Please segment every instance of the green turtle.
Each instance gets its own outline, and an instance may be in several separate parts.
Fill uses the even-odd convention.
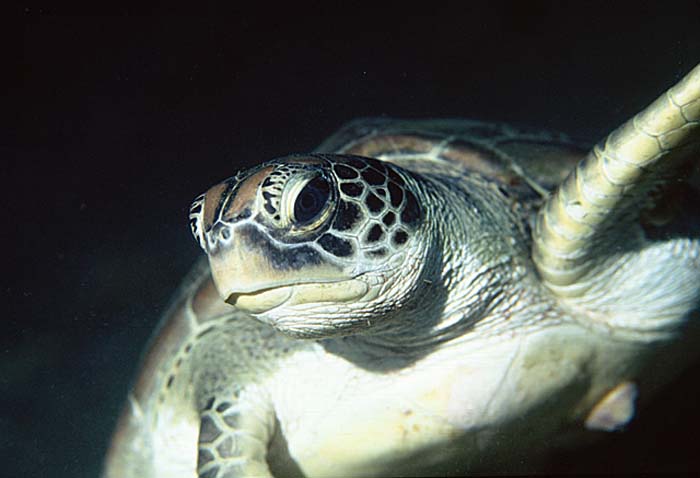
[[[195,199],[190,214],[192,232],[207,256],[185,280],[154,337],[113,438],[103,474],[104,478],[217,478],[247,476],[381,476],[441,474],[508,467],[552,449],[559,442],[584,439],[593,430],[621,430],[633,418],[636,406],[692,359],[696,347],[700,290],[700,213],[687,205],[700,201],[700,66],[589,152],[566,136],[474,121],[365,119],[349,123],[312,153],[287,156],[238,173]]]

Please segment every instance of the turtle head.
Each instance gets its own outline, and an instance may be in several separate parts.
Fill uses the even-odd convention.
[[[419,238],[423,217],[409,174],[393,165],[369,158],[325,154],[283,157],[241,172],[213,187],[194,200],[190,212],[190,224],[195,237],[208,256],[214,281],[223,300],[294,337],[324,337],[354,334],[381,322],[382,317],[405,302],[421,272],[425,243]]]

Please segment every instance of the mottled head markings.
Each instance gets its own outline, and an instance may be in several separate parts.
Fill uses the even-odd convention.
[[[259,233],[255,235],[261,250],[274,251],[277,255],[289,248],[290,255],[301,246],[335,262],[347,263],[359,260],[380,261],[404,247],[421,222],[422,212],[414,192],[411,174],[394,165],[370,158],[343,155],[313,154],[302,156],[291,156],[271,161],[250,170],[244,171],[212,188],[207,193],[196,198],[190,210],[190,222],[194,236],[207,253],[216,253],[217,247],[227,244],[239,226],[254,227]],[[269,243],[265,247],[259,241]]]
[[[201,194],[195,198],[192,203],[189,210],[189,222],[191,231],[199,246],[206,251],[203,232],[201,228],[201,225],[203,221],[203,207],[206,194]]]
[[[405,180],[407,173],[394,166],[375,159],[352,156],[334,156],[331,165],[338,183],[339,203],[331,232],[342,239],[354,240],[359,250],[367,259],[375,260],[387,257],[391,251],[399,249],[406,243],[410,233],[414,232],[423,216],[415,195]]]

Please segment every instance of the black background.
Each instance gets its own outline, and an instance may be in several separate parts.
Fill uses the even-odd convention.
[[[493,6],[439,7],[429,3],[412,12],[366,6],[347,11],[276,11],[204,16],[137,16],[128,12],[114,17],[62,17],[49,10],[28,7],[16,17],[21,33],[14,43],[20,65],[5,64],[11,83],[4,100],[7,123],[0,148],[5,197],[2,233],[7,262],[1,275],[4,331],[0,340],[0,456],[6,476],[94,477],[142,348],[175,287],[199,253],[187,227],[186,211],[192,198],[236,170],[286,153],[310,150],[344,122],[360,116],[459,117],[504,121],[565,132],[594,141],[651,101],[700,61],[700,9],[696,3],[607,5],[586,2],[586,6],[525,2]],[[543,471],[579,471],[700,470],[694,435],[700,424],[698,383],[700,368],[697,363],[637,417],[626,433],[604,437],[600,444],[556,457]]]

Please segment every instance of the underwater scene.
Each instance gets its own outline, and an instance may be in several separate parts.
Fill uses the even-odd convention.
[[[403,11],[368,8],[207,16],[133,15],[86,17],[28,8],[16,16],[22,30],[16,73],[5,100],[15,114],[2,145],[8,209],[4,230],[10,259],[2,280],[7,330],[2,336],[0,440],[5,476],[87,477],[348,476],[436,476],[692,472],[700,469],[693,437],[700,423],[700,290],[700,69],[681,82],[700,62],[700,8],[696,3],[646,4],[637,10],[543,2],[503,2]],[[603,139],[678,83],[653,109],[603,144]],[[589,161],[564,182],[596,142],[602,170]]]

